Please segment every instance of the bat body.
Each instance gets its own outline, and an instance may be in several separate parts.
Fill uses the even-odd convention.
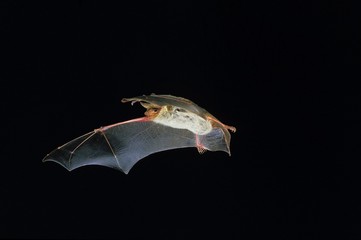
[[[230,135],[228,130],[235,131],[234,127],[225,125],[218,120],[204,109],[198,106],[189,100],[182,98],[169,95],[158,95],[152,94],[131,98],[124,98],[121,102],[138,102],[147,109],[144,117],[130,120],[99,128],[75,139],[57,148],[46,156],[42,161],[53,161],[58,163],[70,171],[76,168],[87,165],[102,165],[120,170],[127,174],[136,163],[143,158],[151,154],[162,151],[179,148],[192,147],[196,147],[201,154],[206,150],[213,151],[226,151],[230,156]]]

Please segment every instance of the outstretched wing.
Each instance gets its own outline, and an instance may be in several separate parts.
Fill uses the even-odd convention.
[[[57,148],[46,156],[42,161],[53,161],[58,163],[70,171],[76,168],[87,165],[102,165],[120,170],[127,174],[134,165],[143,158],[153,153],[172,149],[190,147],[196,147],[200,144],[206,149],[212,151],[225,151],[229,154],[222,130],[218,128],[216,128],[206,135],[198,136],[187,130],[173,128],[153,122],[146,117],[136,119],[100,128],[75,139]]]

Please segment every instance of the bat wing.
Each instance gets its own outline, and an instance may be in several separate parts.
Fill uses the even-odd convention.
[[[129,98],[124,98],[123,97],[122,102],[146,102],[152,104],[158,105],[159,106],[163,106],[167,105],[179,107],[196,114],[201,115],[207,114],[208,112],[193,102],[187,99],[170,95],[157,95],[153,93],[153,94],[149,95],[145,95]]]
[[[218,128],[214,128],[211,132],[205,135],[197,136],[190,131],[182,129],[177,129],[153,122],[146,117],[136,119],[100,128],[75,139],[57,148],[46,156],[42,161],[53,161],[58,163],[70,171],[79,167],[87,165],[102,165],[120,170],[127,174],[136,163],[143,158],[151,154],[162,151],[173,149],[189,147],[196,147],[200,144],[206,149],[212,151],[224,151],[229,153],[222,130]]]

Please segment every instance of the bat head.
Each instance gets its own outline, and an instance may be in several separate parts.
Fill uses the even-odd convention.
[[[162,107],[158,105],[145,102],[140,102],[140,103],[146,110],[144,114],[150,119],[153,119],[158,116],[164,106]]]

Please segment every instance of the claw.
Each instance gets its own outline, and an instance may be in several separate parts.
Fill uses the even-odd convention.
[[[200,143],[198,135],[196,133],[195,137],[196,135],[196,147],[199,153],[202,154],[208,150]]]
[[[227,129],[234,133],[236,132],[236,128],[232,126],[224,125],[226,128]]]
[[[198,149],[199,154],[202,154],[206,152],[208,150],[206,149],[205,148],[201,146],[197,146],[197,151]]]

